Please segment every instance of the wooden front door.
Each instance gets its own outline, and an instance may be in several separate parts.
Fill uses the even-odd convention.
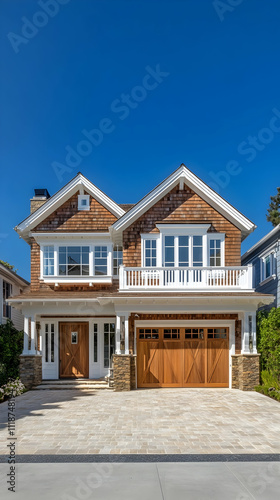
[[[89,330],[88,323],[67,323],[59,323],[60,351],[60,378],[88,378],[89,374]]]
[[[228,387],[229,379],[229,350],[228,328],[141,328],[137,329],[137,375],[138,387]]]

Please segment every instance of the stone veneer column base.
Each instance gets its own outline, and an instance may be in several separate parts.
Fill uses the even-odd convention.
[[[42,381],[42,355],[20,355],[20,379],[27,389],[30,389],[35,386],[39,385]]]
[[[232,355],[232,389],[239,389],[245,391],[249,391],[254,390],[255,386],[259,385],[260,381],[260,354],[242,354],[238,355]]]
[[[114,390],[119,392],[122,391],[129,391],[136,388],[136,356],[132,355],[128,355],[120,354],[121,355],[114,354],[113,358],[114,370]]]

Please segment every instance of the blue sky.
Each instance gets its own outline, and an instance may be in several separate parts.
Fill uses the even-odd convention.
[[[1,76],[0,101],[1,115],[0,152],[1,169],[0,186],[1,211],[0,234],[0,258],[14,264],[22,276],[29,280],[29,246],[18,238],[13,227],[29,214],[29,202],[35,188],[46,187],[52,195],[80,171],[118,203],[135,203],[183,162],[195,173],[218,190],[221,195],[257,224],[258,228],[243,244],[243,252],[272,228],[265,216],[270,197],[279,185],[280,131],[280,83],[279,62],[280,36],[279,32],[280,4],[278,0],[248,0],[215,2],[208,0],[62,0],[55,2],[24,0],[0,0],[1,30]],[[87,146],[85,134],[94,129],[91,152]]]

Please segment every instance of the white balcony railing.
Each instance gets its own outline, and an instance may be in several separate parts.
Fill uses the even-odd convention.
[[[173,267],[155,268],[128,267],[120,266],[120,271],[119,280],[120,290],[174,290],[187,290],[192,289],[207,290],[211,289],[234,290],[252,290],[252,265],[247,266],[231,267],[183,267],[177,268]]]

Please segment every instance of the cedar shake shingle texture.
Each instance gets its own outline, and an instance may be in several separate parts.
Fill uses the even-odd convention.
[[[108,232],[108,229],[118,218],[114,215],[90,195],[90,211],[78,211],[78,192],[50,215],[33,230],[35,232],[51,232],[55,231],[64,232]]]
[[[154,205],[137,220],[130,225],[123,233],[123,260],[124,266],[131,267],[136,267],[141,266],[141,233],[158,233],[159,231],[156,227],[156,223],[197,223],[211,223],[210,232],[225,233],[225,266],[241,266],[241,231],[190,189],[185,183],[184,190],[180,191],[178,185]]]

